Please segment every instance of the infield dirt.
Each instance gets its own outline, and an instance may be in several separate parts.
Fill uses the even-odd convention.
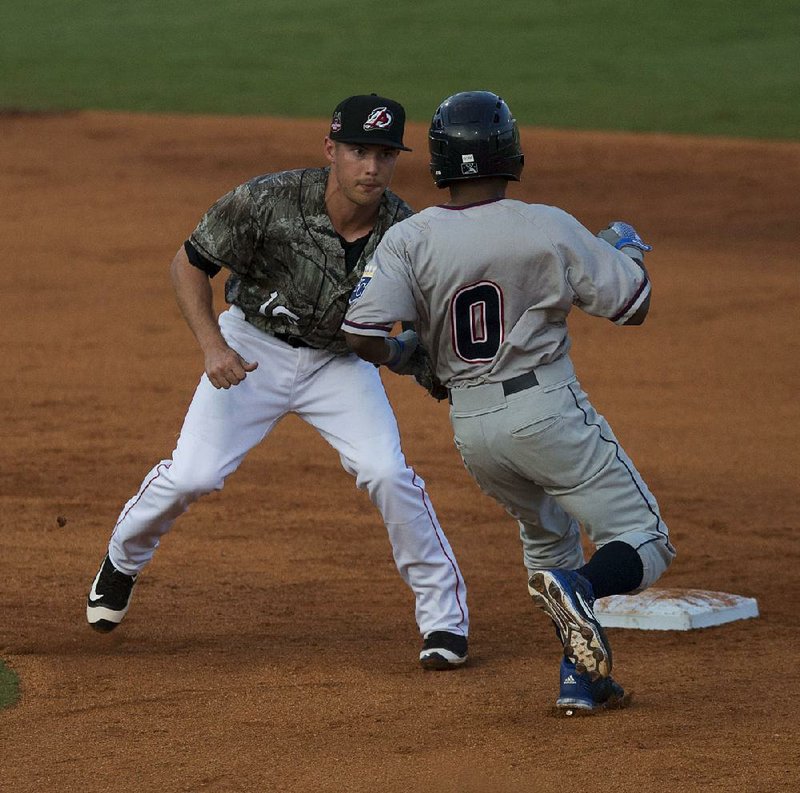
[[[22,700],[0,715],[0,790],[18,793],[101,791],[134,787],[142,791],[478,791],[585,790],[610,792],[778,791],[798,789],[795,656],[800,646],[798,344],[800,143],[523,130],[527,172],[511,196],[562,206],[595,231],[617,217],[635,222],[655,250],[647,258],[655,289],[650,317],[642,328],[625,328],[573,314],[573,354],[582,384],[612,425],[658,498],[679,556],[659,585],[729,592],[758,598],[760,618],[693,632],[611,631],[617,679],[635,693],[634,707],[575,722],[548,716],[557,689],[558,649],[549,623],[529,602],[515,523],[468,478],[452,444],[446,410],[405,378],[384,377],[399,419],[406,456],[425,480],[468,583],[472,619],[470,664],[456,673],[422,673],[411,595],[396,573],[379,515],[338,464],[337,455],[307,426],[290,416],[219,491],[203,500],[178,522],[143,575],[125,622],[113,635],[96,635],[85,625],[85,597],[119,510],[157,459],[169,457],[203,362],[173,300],[166,266],[205,209],[229,188],[257,173],[322,163],[323,121],[76,113],[0,116],[3,349],[3,434],[0,500],[0,653],[22,678]],[[427,177],[425,127],[412,124],[393,188],[418,208],[442,199]]]

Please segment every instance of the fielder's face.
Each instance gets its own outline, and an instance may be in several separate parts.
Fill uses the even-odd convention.
[[[342,143],[325,138],[325,153],[331,164],[331,178],[335,180],[341,193],[350,201],[359,206],[366,207],[379,203],[391,180],[399,153],[399,149],[378,145],[367,145]]]

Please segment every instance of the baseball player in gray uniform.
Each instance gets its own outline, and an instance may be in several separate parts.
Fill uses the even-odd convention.
[[[467,660],[468,613],[464,580],[421,479],[404,460],[396,422],[377,369],[348,351],[340,328],[349,297],[382,236],[394,224],[411,215],[411,208],[387,188],[403,145],[405,112],[398,102],[373,94],[348,97],[336,107],[323,147],[329,166],[261,175],[233,189],[210,208],[172,262],[171,274],[179,305],[205,356],[205,370],[190,405],[172,457],[156,464],[122,510],[87,600],[87,620],[98,631],[112,631],[125,617],[136,579],[177,517],[202,495],[220,489],[251,448],[264,439],[282,417],[293,412],[314,427],[338,453],[342,465],[368,493],[385,522],[398,572],[415,593],[416,618],[422,637],[421,665],[427,669],[450,669]],[[223,268],[230,270],[225,296],[231,307],[216,319],[209,280]]]
[[[448,390],[455,443],[469,472],[519,523],[530,596],[552,619],[563,648],[557,709],[572,715],[625,704],[628,697],[612,677],[612,649],[592,610],[595,598],[644,590],[656,581],[675,555],[656,501],[603,417],[594,408],[575,377],[566,320],[573,306],[621,325],[640,325],[648,311],[651,285],[642,260],[648,247],[630,225],[616,221],[596,237],[567,213],[555,207],[525,203],[505,197],[508,181],[519,179],[524,165],[517,125],[506,103],[492,92],[472,91],[452,95],[435,111],[429,134],[432,173],[437,186],[449,188],[450,201],[412,216],[387,232],[351,299],[344,325],[348,345],[367,361],[391,364],[395,371],[413,373],[418,344],[430,352],[435,375]],[[581,542],[581,524],[598,550],[585,564]],[[413,323],[414,328],[390,337],[394,322]]]

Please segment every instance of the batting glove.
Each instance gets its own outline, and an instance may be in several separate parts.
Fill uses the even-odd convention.
[[[391,354],[388,360],[383,363],[392,371],[399,374],[410,374],[411,370],[407,368],[408,362],[418,345],[419,341],[417,333],[413,330],[406,330],[395,336],[385,339],[391,350]]]
[[[614,221],[605,229],[599,232],[597,236],[607,242],[615,248],[624,252],[632,258],[641,259],[643,252],[651,251],[652,247],[643,241],[633,226],[623,221]],[[623,250],[626,248],[633,250]]]

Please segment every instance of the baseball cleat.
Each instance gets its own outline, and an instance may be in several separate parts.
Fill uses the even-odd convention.
[[[594,597],[590,582],[575,571],[550,569],[533,572],[528,583],[528,590],[536,605],[545,611],[553,621],[563,645],[565,658],[574,663],[579,674],[588,674],[591,679],[609,676],[612,666],[611,650],[602,627],[592,611]]]
[[[591,679],[588,674],[578,672],[575,664],[562,657],[560,668],[560,688],[554,715],[563,716],[580,716],[591,715],[601,710],[626,708],[631,702],[632,696],[628,694],[610,677]]]
[[[95,578],[87,600],[87,620],[92,628],[100,632],[107,633],[117,627],[124,617],[128,609],[131,596],[137,577],[124,574],[117,570],[106,555]]]
[[[581,674],[572,662],[561,658],[560,683],[554,716],[591,716],[599,711],[626,708],[631,704],[632,695],[627,693],[612,677],[599,677],[593,680],[586,674]]]
[[[468,655],[468,642],[467,637],[457,634],[444,631],[433,631],[424,637],[422,650],[419,657],[420,664],[425,670],[442,671],[456,668],[466,662]]]

